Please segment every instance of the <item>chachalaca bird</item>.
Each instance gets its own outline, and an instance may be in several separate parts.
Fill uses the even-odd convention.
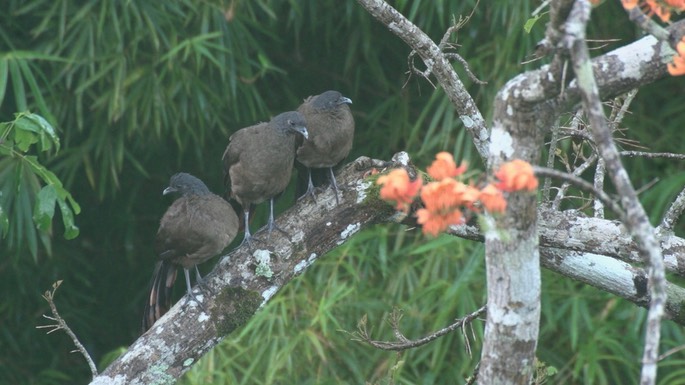
[[[312,168],[328,168],[331,184],[336,195],[336,203],[339,203],[338,196],[338,186],[333,171],[333,167],[343,160],[349,153],[351,149],[354,135],[355,123],[348,104],[352,104],[351,99],[343,96],[337,91],[327,91],[319,95],[308,97],[297,110],[304,115],[309,133],[309,138],[300,145],[297,151],[297,160],[308,168],[308,189],[300,199],[310,195],[315,200],[314,186],[312,180]]]
[[[177,267],[183,267],[185,275],[188,297],[197,301],[191,290],[189,270],[195,266],[197,282],[201,280],[197,265],[220,253],[236,236],[239,224],[238,217],[229,203],[217,195],[213,194],[201,180],[187,173],[178,173],[171,177],[169,185],[162,194],[179,193],[180,197],[175,200],[162,217],[155,239],[154,248],[159,260],[155,267],[150,287],[149,299],[146,301],[142,325],[144,331],[150,328],[171,306],[171,291],[177,276]]]
[[[243,208],[245,228],[245,236],[243,242],[251,245],[251,234],[249,230],[249,219],[251,206],[262,202],[268,199],[270,203],[270,212],[268,224],[269,237],[273,229],[284,231],[275,226],[273,213],[274,197],[285,190],[290,180],[294,163],[298,134],[308,138],[308,132],[304,118],[299,112],[292,111],[278,114],[267,123],[260,123],[237,131],[229,139],[229,143],[222,157],[225,174],[225,182],[230,194]]]

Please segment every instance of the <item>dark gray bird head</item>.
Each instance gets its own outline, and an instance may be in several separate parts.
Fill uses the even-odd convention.
[[[306,126],[306,121],[303,115],[298,112],[294,111],[288,111],[280,114],[273,118],[271,122],[278,129],[285,132],[295,132],[299,133],[303,135],[306,140],[309,136]]]
[[[163,191],[163,195],[165,195],[176,192],[180,193],[182,195],[190,194],[195,195],[202,195],[209,194],[210,192],[207,186],[199,179],[187,173],[177,173],[170,178],[169,186]]]
[[[312,106],[318,109],[325,110],[330,110],[338,107],[343,104],[352,104],[352,100],[344,96],[338,91],[331,90],[323,93],[317,96],[312,102]]]

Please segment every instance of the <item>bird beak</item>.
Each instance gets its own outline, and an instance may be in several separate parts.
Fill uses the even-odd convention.
[[[353,104],[351,99],[346,97],[341,97],[339,100],[339,104]]]
[[[301,126],[300,127],[296,127],[295,130],[303,135],[305,139],[308,139],[308,132],[306,128],[307,127]]]
[[[177,191],[177,189],[173,187],[169,186],[163,190],[163,195],[167,195],[169,194]]]

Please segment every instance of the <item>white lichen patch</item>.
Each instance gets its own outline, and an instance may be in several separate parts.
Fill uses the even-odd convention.
[[[210,319],[209,315],[204,312],[201,312],[198,317],[198,322],[204,322]]]
[[[346,229],[341,232],[340,236],[343,240],[347,238],[360,230],[360,223],[355,223],[347,226]]]
[[[293,243],[299,243],[303,241],[304,239],[304,232],[300,231],[296,231],[292,236],[291,241]]]
[[[396,153],[392,158],[393,162],[398,163],[403,166],[408,166],[409,164],[410,158],[408,153],[404,151],[403,151]]]
[[[186,367],[190,366],[194,363],[194,359],[193,358],[189,358],[187,359],[183,362],[183,366]]]
[[[366,199],[368,189],[372,187],[373,183],[369,181],[358,180],[356,184],[355,189],[357,193],[357,197],[356,202],[358,204],[362,202]],[[331,222],[329,222],[325,225],[330,226]]]
[[[317,257],[317,253],[313,253],[305,260],[300,261],[294,268],[294,272],[295,274],[299,274],[308,267],[315,261]]]
[[[329,226],[331,226],[332,222],[327,222],[326,224],[327,228]]]
[[[657,43],[656,37],[648,36],[636,42],[613,51],[612,54],[621,59],[623,66],[622,70],[619,74],[620,78],[633,79],[640,79],[644,76],[641,70],[642,63],[650,62],[655,51],[655,46]],[[667,44],[662,45],[667,47]]]
[[[266,278],[270,278],[274,275],[270,265],[271,262],[270,253],[268,250],[259,249],[254,252],[253,256],[255,259],[257,266],[254,273],[258,276],[262,276]]]
[[[474,120],[470,117],[466,115],[463,115],[459,117],[466,128],[470,128],[474,126]]]
[[[495,125],[492,130],[491,135],[490,154],[502,154],[508,158],[512,157],[514,152],[513,143],[513,139],[510,134],[506,131],[499,125]]]
[[[262,296],[264,300],[260,306],[260,307],[264,306],[269,299],[278,291],[279,287],[277,286],[272,286],[268,288],[263,292],[262,291]]]

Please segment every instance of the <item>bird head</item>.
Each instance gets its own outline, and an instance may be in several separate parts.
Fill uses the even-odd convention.
[[[176,192],[180,193],[182,195],[190,194],[199,195],[209,194],[210,192],[206,185],[199,179],[187,173],[177,173],[172,176],[168,187],[163,190],[163,195],[167,195]]]
[[[294,111],[289,111],[276,116],[272,120],[275,124],[278,129],[283,130],[287,132],[293,132],[300,133],[305,139],[309,138],[308,132],[306,126],[306,121],[303,115],[298,112]]]
[[[352,100],[342,95],[339,91],[329,90],[319,95],[312,101],[313,107],[323,110],[328,110],[333,109],[341,105],[346,104],[352,104]]]

